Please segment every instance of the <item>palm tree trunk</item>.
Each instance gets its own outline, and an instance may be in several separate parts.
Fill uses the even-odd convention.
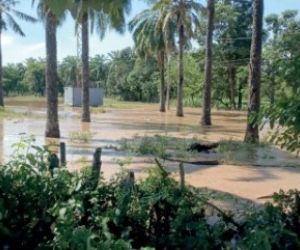
[[[201,124],[203,125],[207,125],[208,126],[212,124],[211,119],[211,95],[212,73],[212,44],[214,25],[214,14],[215,10],[214,5],[214,0],[208,0],[208,24],[207,28],[206,45],[205,66],[205,77],[204,81],[203,102],[203,108]]]
[[[184,31],[184,27],[182,23],[180,26],[179,24],[179,45],[178,64],[178,77],[177,96],[177,110],[176,114],[178,117],[182,117],[184,116],[183,107],[183,96],[184,76],[184,64],[183,60],[184,46],[185,40],[184,35],[185,37]]]
[[[58,96],[57,79],[58,81],[57,72],[57,44],[56,35],[57,21],[55,16],[50,11],[46,17],[46,77],[46,84],[47,106],[47,114],[46,131],[45,133],[46,137],[55,138],[59,138],[60,134],[58,116]]]
[[[82,122],[89,122],[91,121],[90,116],[89,101],[89,44],[88,23],[88,13],[84,13],[82,17],[82,24],[81,22],[82,28],[82,59],[82,103],[83,107],[82,114]]]
[[[165,77],[165,52],[166,51],[162,50],[158,52],[159,61],[160,75],[160,112],[166,112],[166,94]]]
[[[230,97],[230,101],[231,109],[236,109],[236,103],[235,99],[236,95],[236,70],[233,66],[229,66],[228,70],[229,76],[229,84],[230,90],[229,88]]]
[[[2,28],[1,26],[3,25],[0,25],[0,105],[2,107],[4,107],[4,103],[3,90],[3,77],[2,60]],[[0,11],[0,24],[2,23],[2,14]]]
[[[171,55],[167,56],[167,82],[166,99],[166,105],[168,110],[170,110],[170,97],[171,81],[171,62],[170,64],[171,60],[171,56],[169,56]]]
[[[270,105],[272,108],[275,103],[275,99],[276,89],[275,90],[276,82],[274,73],[271,73],[271,79],[270,94]],[[274,121],[271,121],[270,124],[270,128],[273,129],[275,125]]]
[[[244,80],[240,79],[239,84],[239,88],[238,92],[239,90],[238,97],[238,109],[241,110],[242,110],[243,104],[243,81]]]
[[[253,119],[253,115],[255,117],[260,110],[260,97],[261,75],[261,65],[262,43],[263,17],[264,9],[264,4],[263,0],[253,0],[253,29],[251,50],[250,57],[249,80],[250,94],[248,110],[248,116],[247,127],[245,137],[245,142],[250,142],[254,143],[259,142],[259,133],[258,128],[257,119]]]

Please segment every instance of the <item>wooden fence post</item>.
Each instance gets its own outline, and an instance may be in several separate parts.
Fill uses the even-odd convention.
[[[102,153],[102,148],[97,148],[93,156],[92,173],[92,178],[94,182],[95,180],[95,185],[97,185],[100,177],[102,163],[101,159]]]
[[[179,166],[180,179],[180,183],[181,189],[184,189],[185,185],[185,177],[184,164],[182,163],[180,163]]]
[[[63,142],[61,142],[60,145],[60,160],[61,166],[65,166],[66,164],[66,144]]]
[[[59,160],[56,154],[54,153],[52,153],[49,157],[48,159],[49,163],[49,169],[51,173],[52,176],[53,174],[53,172],[55,168],[59,168]]]

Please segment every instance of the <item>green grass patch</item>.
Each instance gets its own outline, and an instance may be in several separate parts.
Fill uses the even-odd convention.
[[[69,140],[72,142],[82,143],[86,143],[90,142],[90,141],[92,138],[92,134],[89,132],[70,132],[69,135]]]
[[[104,108],[109,108],[124,109],[139,108],[144,107],[148,105],[152,105],[149,103],[138,102],[134,102],[122,101],[117,99],[111,98],[105,98],[104,101]]]

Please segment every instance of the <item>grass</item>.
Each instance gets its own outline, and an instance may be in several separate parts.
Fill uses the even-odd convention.
[[[143,137],[137,136],[132,139],[123,139],[119,142],[120,146],[120,150],[129,152],[135,155],[151,156],[158,157],[164,159],[173,156],[184,158],[190,157],[194,153],[186,151],[189,145],[197,140],[196,138],[192,139],[181,139],[172,137],[156,135],[152,137],[142,136]]]
[[[127,157],[125,158],[113,158],[113,161],[121,167],[127,166],[132,164],[132,157]]]
[[[272,165],[275,161],[282,166],[279,159],[276,159],[277,155],[276,148],[269,143],[253,144],[246,143],[239,141],[223,141],[219,142],[219,146],[215,151],[215,152],[208,155],[204,153],[192,152],[187,150],[192,143],[197,142],[204,142],[198,138],[193,138],[189,139],[164,136],[157,136],[149,137],[145,136],[141,137],[137,136],[132,139],[123,139],[119,142],[120,146],[120,150],[128,152],[136,156],[146,156],[155,157],[163,159],[174,158],[188,160],[192,158],[204,158],[217,160],[221,163],[244,166],[242,165],[268,166]],[[284,166],[288,167],[292,164],[285,164]],[[291,166],[298,166],[296,162]]]
[[[104,103],[104,108],[108,108],[125,109],[132,108],[143,107],[152,104],[147,103],[137,102],[133,102],[123,101],[112,98],[105,98]]]
[[[26,95],[24,96],[13,96],[5,97],[5,103],[18,102],[46,102],[46,97],[44,96]],[[61,96],[59,96],[58,101],[59,99],[59,104],[62,104],[64,100],[65,99]]]
[[[86,143],[90,142],[90,141],[92,138],[92,134],[89,132],[81,132],[73,131],[75,132],[70,132],[69,135],[69,140],[72,142],[82,143]]]

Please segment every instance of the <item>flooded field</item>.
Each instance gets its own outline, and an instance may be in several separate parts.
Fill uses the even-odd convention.
[[[119,162],[130,157],[129,163],[125,164],[126,168],[134,170],[138,176],[143,176],[149,167],[153,166],[153,159],[149,157],[133,157],[128,153],[115,150],[118,145],[118,141],[124,138],[132,138],[136,136],[146,136],[150,137],[157,135],[178,138],[192,138],[196,140],[216,142],[223,140],[242,140],[244,135],[246,117],[244,112],[221,111],[213,111],[213,121],[214,125],[210,128],[204,128],[199,125],[200,117],[200,110],[191,108],[185,109],[185,118],[176,118],[174,109],[165,114],[158,113],[158,105],[142,104],[135,107],[132,105],[119,108],[110,107],[92,110],[92,124],[84,124],[80,122],[80,109],[73,108],[60,105],[60,114],[61,141],[66,142],[68,167],[73,171],[91,163],[93,151],[98,147],[103,147],[103,165],[102,169],[106,178],[110,178],[114,174],[120,171]],[[253,152],[235,151],[230,153],[236,158],[235,162],[226,162],[216,166],[198,166],[186,163],[186,178],[189,184],[199,187],[205,187],[231,193],[246,198],[253,199],[270,194],[281,189],[300,188],[300,168],[296,167],[299,163],[299,159],[275,148],[265,150],[260,149]],[[20,141],[22,136],[34,135],[38,144],[45,145],[59,142],[52,140],[45,140],[44,136],[46,107],[44,101],[25,102],[13,100],[8,100],[6,109],[21,114],[0,119],[0,155],[3,162],[12,154],[11,145]],[[173,162],[164,162],[173,173],[175,177],[178,170],[178,164]],[[207,155],[208,159],[215,156]],[[222,160],[218,154],[218,160]]]

